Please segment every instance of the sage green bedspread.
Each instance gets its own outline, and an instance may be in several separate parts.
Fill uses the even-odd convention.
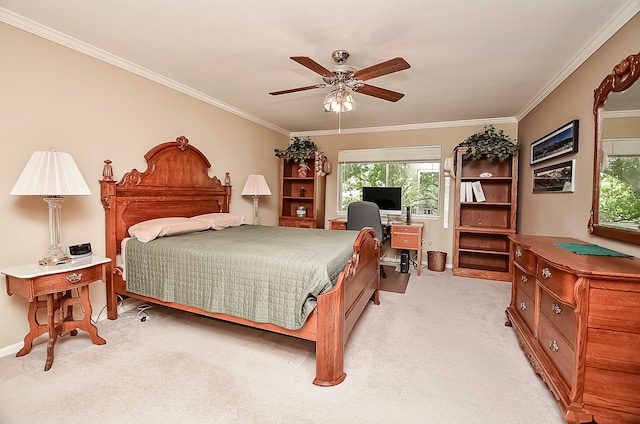
[[[317,304],[317,296],[332,287],[353,252],[353,245],[359,232],[245,225],[217,231],[212,230],[176,236],[159,238],[147,244],[131,238],[126,244],[126,282],[128,291],[162,300],[199,308],[207,311],[227,314],[263,323],[270,323],[289,329],[299,329]]]

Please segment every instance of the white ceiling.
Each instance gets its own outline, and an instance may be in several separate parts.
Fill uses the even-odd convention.
[[[71,0],[0,0],[0,20],[99,58],[284,133],[335,133],[339,124],[337,114],[323,112],[323,100],[330,88],[310,90],[273,97],[268,92],[322,83],[320,76],[288,58],[292,56],[308,56],[328,69],[334,64],[330,52],[344,48],[352,54],[347,64],[359,69],[399,56],[412,65],[410,69],[366,81],[372,85],[406,94],[397,104],[356,93],[357,110],[341,115],[342,132],[368,131],[381,127],[421,128],[452,121],[495,120],[514,121],[528,112],[640,9],[640,0],[354,0],[350,1],[320,0],[115,0],[103,1]]]

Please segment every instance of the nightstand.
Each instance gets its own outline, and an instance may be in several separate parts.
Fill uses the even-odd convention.
[[[421,275],[422,247],[422,237],[424,224],[420,223],[414,224],[391,224],[391,247],[396,249],[417,250],[417,275]]]
[[[7,268],[1,271],[6,277],[6,284],[8,296],[15,294],[29,299],[28,321],[31,329],[24,339],[24,346],[15,356],[23,356],[31,352],[33,340],[41,334],[48,333],[49,337],[47,345],[47,358],[44,370],[50,370],[54,357],[54,347],[58,336],[62,335],[66,331],[70,331],[71,335],[75,336],[78,329],[88,332],[93,343],[99,345],[106,344],[105,340],[98,336],[97,329],[91,321],[91,306],[88,287],[90,283],[100,280],[106,282],[107,276],[111,269],[111,259],[103,257],[94,256],[67,264],[54,266],[41,266],[35,263]],[[81,304],[85,314],[81,320],[74,320],[72,306],[76,304]],[[40,324],[37,319],[37,313],[39,308],[47,308],[47,324]],[[75,295],[73,289],[78,289]]]

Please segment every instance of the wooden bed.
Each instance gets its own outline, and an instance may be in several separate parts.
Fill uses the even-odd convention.
[[[163,143],[153,148],[145,156],[148,169],[142,173],[134,169],[124,175],[119,182],[114,181],[111,161],[105,159],[101,187],[101,200],[105,211],[106,255],[116,264],[123,238],[128,237],[128,228],[136,223],[150,219],[179,216],[190,217],[211,212],[228,212],[231,196],[231,186],[228,172],[223,183],[216,177],[209,177],[210,162],[199,150],[190,145],[187,139],[181,136],[174,142]],[[313,383],[322,386],[332,386],[341,383],[346,377],[343,367],[344,347],[348,337],[358,318],[371,299],[379,305],[379,244],[372,229],[362,229],[353,245],[353,256],[346,264],[335,285],[332,289],[318,296],[317,307],[300,329],[291,330],[271,324],[259,323],[225,314],[214,313],[188,306],[164,301],[128,292],[123,277],[122,267],[117,266],[107,281],[107,306],[109,319],[117,319],[117,295],[135,298],[190,312],[316,342],[316,375]]]

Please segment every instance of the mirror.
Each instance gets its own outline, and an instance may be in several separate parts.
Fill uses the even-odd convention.
[[[595,146],[592,207],[588,228],[589,233],[630,243],[640,244],[640,83],[634,84],[640,75],[640,53],[628,57],[613,68],[613,72],[606,77],[594,92]]]

